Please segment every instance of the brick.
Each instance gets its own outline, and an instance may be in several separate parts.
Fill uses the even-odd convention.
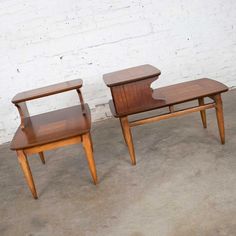
[[[1,52],[0,63],[0,102],[1,106],[0,115],[0,143],[6,142],[10,140],[19,122],[16,108],[10,102],[12,97],[18,92],[71,79],[81,78],[85,81],[83,90],[85,99],[89,104],[92,110],[93,121],[111,117],[107,103],[111,96],[109,90],[102,81],[102,75],[109,72],[141,64],[149,63],[161,69],[162,75],[151,87],[157,87],[204,77],[209,77],[221,81],[231,87],[236,85],[236,69],[235,65],[236,57],[236,1],[204,0],[195,1],[181,0],[172,1],[136,0],[89,1],[85,0],[78,1],[54,0],[48,1],[44,0],[38,1],[29,0],[24,2],[17,0],[6,0],[0,2],[0,48]],[[68,94],[49,99],[48,102],[35,101],[29,106],[33,114],[62,107],[78,102],[75,94]]]

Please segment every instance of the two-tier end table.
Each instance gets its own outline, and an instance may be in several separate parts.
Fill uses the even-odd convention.
[[[135,152],[132,139],[131,128],[140,125],[186,114],[200,111],[202,122],[205,129],[207,127],[205,110],[211,108],[215,107],[221,141],[223,145],[225,141],[224,120],[221,93],[228,91],[228,87],[221,83],[214,80],[205,78],[155,89],[151,89],[151,84],[157,79],[162,72],[153,66],[147,64],[110,73],[103,76],[105,84],[111,89],[112,99],[109,103],[112,115],[120,119],[121,126],[126,144],[127,144],[132,164],[136,164]],[[164,108],[165,107],[169,107],[169,112],[161,115],[130,121],[129,121],[128,116],[156,109]],[[174,106],[183,103],[193,100],[198,100],[198,106],[191,107],[177,111]],[[206,104],[203,100],[208,97],[213,101]]]
[[[43,163],[45,164],[44,151],[82,142],[87,158],[89,167],[94,183],[97,184],[97,177],[95,164],[93,156],[93,147],[90,133],[91,125],[91,118],[89,106],[84,103],[81,91],[82,84],[82,80],[79,79],[52,85],[45,87],[24,92],[17,94],[12,100],[12,101],[18,109],[21,120],[20,128],[19,126],[11,143],[11,149],[17,152],[18,159],[25,176],[26,180],[34,198],[38,198],[33,178],[27,158],[27,155],[38,153]],[[30,116],[26,103],[28,101],[35,99],[68,91],[76,89],[80,100],[80,105],[65,108],[33,116]]]

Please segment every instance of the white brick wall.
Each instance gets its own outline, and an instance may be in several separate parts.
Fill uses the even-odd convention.
[[[102,74],[116,70],[141,64],[149,63],[161,69],[162,76],[155,86],[160,86],[205,77],[210,77],[223,82],[230,86],[236,86],[236,0],[168,0],[164,1],[156,0],[99,0],[42,0],[38,1],[32,0],[1,0],[0,5],[0,53],[0,144],[10,140],[19,122],[17,111],[10,101],[13,96],[18,92],[76,78],[81,78],[85,81],[83,90],[86,100],[93,110],[93,119],[96,120],[107,117],[105,113],[109,112],[106,104],[110,96],[109,90],[102,81]],[[77,94],[72,93],[30,102],[30,109],[33,114],[77,103]]]

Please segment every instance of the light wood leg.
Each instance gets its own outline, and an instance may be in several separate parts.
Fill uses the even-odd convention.
[[[201,110],[203,111],[200,111],[202,122],[204,128],[207,128],[206,115],[206,110]],[[204,105],[204,98],[200,98],[198,99],[199,105],[200,106]]]
[[[97,182],[97,176],[95,163],[93,155],[92,145],[90,137],[90,135],[91,134],[87,133],[82,136],[82,138],[83,146],[85,151],[88,163],[91,175],[93,179],[95,185]]]
[[[124,130],[121,120],[121,118],[119,118],[121,127],[122,129],[123,136],[125,141],[126,146],[127,144],[127,142]]]
[[[36,199],[38,198],[34,182],[30,168],[27,158],[27,157],[24,153],[23,151],[17,151],[18,160],[19,162],[26,179],[28,186],[34,198]]]
[[[123,126],[124,135],[128,148],[131,160],[132,165],[135,165],[136,163],[135,153],[133,144],[132,135],[130,128],[129,123],[127,116],[126,117],[122,117],[120,118],[121,124],[122,128]]]
[[[41,160],[44,165],[45,163],[44,153],[43,152],[39,152],[39,155]]]
[[[91,133],[89,133],[89,135],[91,146],[92,151],[94,152],[93,143],[91,135]]]
[[[216,113],[218,126],[221,140],[221,143],[224,144],[225,142],[225,134],[224,123],[223,108],[221,96],[219,93],[218,95],[214,96],[214,98],[216,105]]]

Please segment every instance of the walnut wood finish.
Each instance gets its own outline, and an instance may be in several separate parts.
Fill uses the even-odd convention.
[[[160,115],[147,118],[136,120],[129,122],[130,126],[131,127],[140,125],[145,124],[162,120],[167,119],[174,117],[181,116],[187,114],[204,110],[216,107],[214,103],[210,103],[201,106],[193,107],[181,110],[176,111],[172,113],[167,113]]]
[[[90,131],[91,125],[91,116],[89,108],[87,104],[85,104],[86,116],[81,115],[82,111],[81,105],[79,105],[49,112],[26,118],[28,125],[22,130],[19,126],[11,143],[10,149],[14,150],[23,149],[45,144],[50,143],[56,141],[62,140],[76,136],[81,135]]]
[[[23,92],[19,93],[12,99],[12,103],[17,104],[21,102],[27,101],[56,94],[72,90],[81,88],[83,83],[81,79],[75,79],[77,80],[73,80],[56,84],[51,85],[44,87]]]
[[[107,74],[103,76],[105,82],[108,87],[110,87],[115,108],[116,112],[120,115],[132,114],[133,113],[141,112],[146,109],[146,104],[148,104],[150,108],[154,108],[159,105],[163,103],[163,101],[161,98],[157,99],[153,99],[152,96],[153,91],[150,87],[152,83],[157,79],[161,72],[156,68],[150,65],[142,65],[144,66],[135,67]]]
[[[214,96],[214,99],[216,104],[215,109],[216,107],[216,113],[218,125],[221,141],[222,144],[225,144],[225,136],[224,121],[223,110],[223,106],[221,96],[221,94],[218,94]]]
[[[27,155],[38,153],[43,164],[45,163],[44,151],[73,144],[81,143],[83,144],[88,162],[91,175],[95,184],[97,183],[97,178],[95,162],[93,156],[93,149],[92,140],[90,132],[91,126],[91,116],[89,106],[84,103],[81,91],[79,89],[82,85],[82,80],[75,80],[50,86],[43,88],[34,90],[16,95],[13,100],[19,111],[21,118],[21,124],[14,136],[10,148],[17,152],[18,159],[25,176],[27,183],[32,194],[35,199],[38,198],[33,178],[31,172],[29,164],[27,160]],[[71,90],[73,89],[77,90],[81,104],[81,105],[74,106],[37,115],[30,117],[26,104],[27,99],[31,100],[37,98],[54,94]]]
[[[82,97],[82,93],[79,88],[78,90],[77,88],[77,93],[78,93],[81,105],[82,109],[83,116],[84,115],[86,114],[86,110],[84,104],[83,95]]]
[[[86,113],[83,98],[80,89],[81,88],[83,83],[81,79],[76,79],[78,80],[74,80],[60,83],[40,88],[31,90],[24,92],[19,93],[12,99],[12,103],[14,103],[17,108],[20,115],[21,121],[21,126],[20,124],[21,129],[24,129],[27,125],[27,119],[24,119],[30,116],[27,106],[26,101],[27,101],[47,96],[53,95],[58,93],[65,92],[76,89],[79,96],[80,102],[82,107],[83,113],[84,114]]]
[[[113,87],[118,85],[122,85],[127,83],[134,82],[141,80],[150,78],[154,77],[158,77],[161,73],[160,70],[151,65],[145,64],[147,65],[143,65],[126,69],[110,73],[104,75],[103,77],[104,81],[108,87]]]
[[[204,128],[207,128],[206,115],[206,111],[205,110],[201,110],[200,112],[203,125]],[[204,98],[198,98],[199,106],[203,106],[204,104]]]
[[[113,98],[109,103],[112,114],[116,117],[120,119],[121,126],[125,141],[128,147],[131,159],[131,163],[135,165],[135,156],[131,131],[131,127],[174,117],[194,112],[200,111],[203,127],[207,128],[205,109],[216,108],[216,113],[222,145],[225,142],[223,112],[221,98],[220,94],[227,91],[228,87],[221,83],[213,80],[205,78],[173,85],[160,88],[154,90],[150,87],[152,82],[156,80],[161,73],[159,70],[152,66],[148,65],[143,65],[141,66],[127,69],[107,74],[103,76],[104,81],[111,91],[112,97]],[[133,121],[128,121],[128,116],[165,107],[169,107],[169,113],[163,114],[158,116],[150,117]],[[174,105],[198,99],[198,106],[180,110],[175,110]],[[203,98],[208,97],[213,98],[213,102],[205,104]]]
[[[39,155],[41,160],[43,164],[45,164],[45,160],[44,153],[43,152],[39,152]]]
[[[112,87],[111,88],[112,95],[115,108],[116,112],[120,115],[134,114],[146,110],[150,110],[163,105],[165,101],[161,98],[155,99],[152,96],[153,91],[150,87],[152,82],[153,82],[158,78],[156,77],[152,78],[149,78],[145,80],[141,80],[123,85],[119,85]],[[148,108],[147,106],[148,103]]]
[[[156,79],[154,78],[150,78],[142,81],[142,85],[134,86],[130,87],[132,83],[122,85],[124,89],[120,90],[120,86],[116,86],[111,88],[111,92],[115,90],[118,94],[112,96],[113,100],[109,104],[113,115],[117,117],[135,114],[160,108],[169,107],[174,111],[174,105],[194,100],[200,98],[209,97],[215,94],[225,92],[229,89],[224,85],[216,81],[209,79],[200,79],[192,81],[177,84],[156,89],[150,88],[150,84]]]
[[[21,121],[21,123],[20,126],[22,130],[26,125],[25,121],[26,122],[27,121],[23,118],[29,117],[30,115],[27,107],[26,102],[19,102],[21,103],[17,103],[15,104],[17,108],[20,115]]]

